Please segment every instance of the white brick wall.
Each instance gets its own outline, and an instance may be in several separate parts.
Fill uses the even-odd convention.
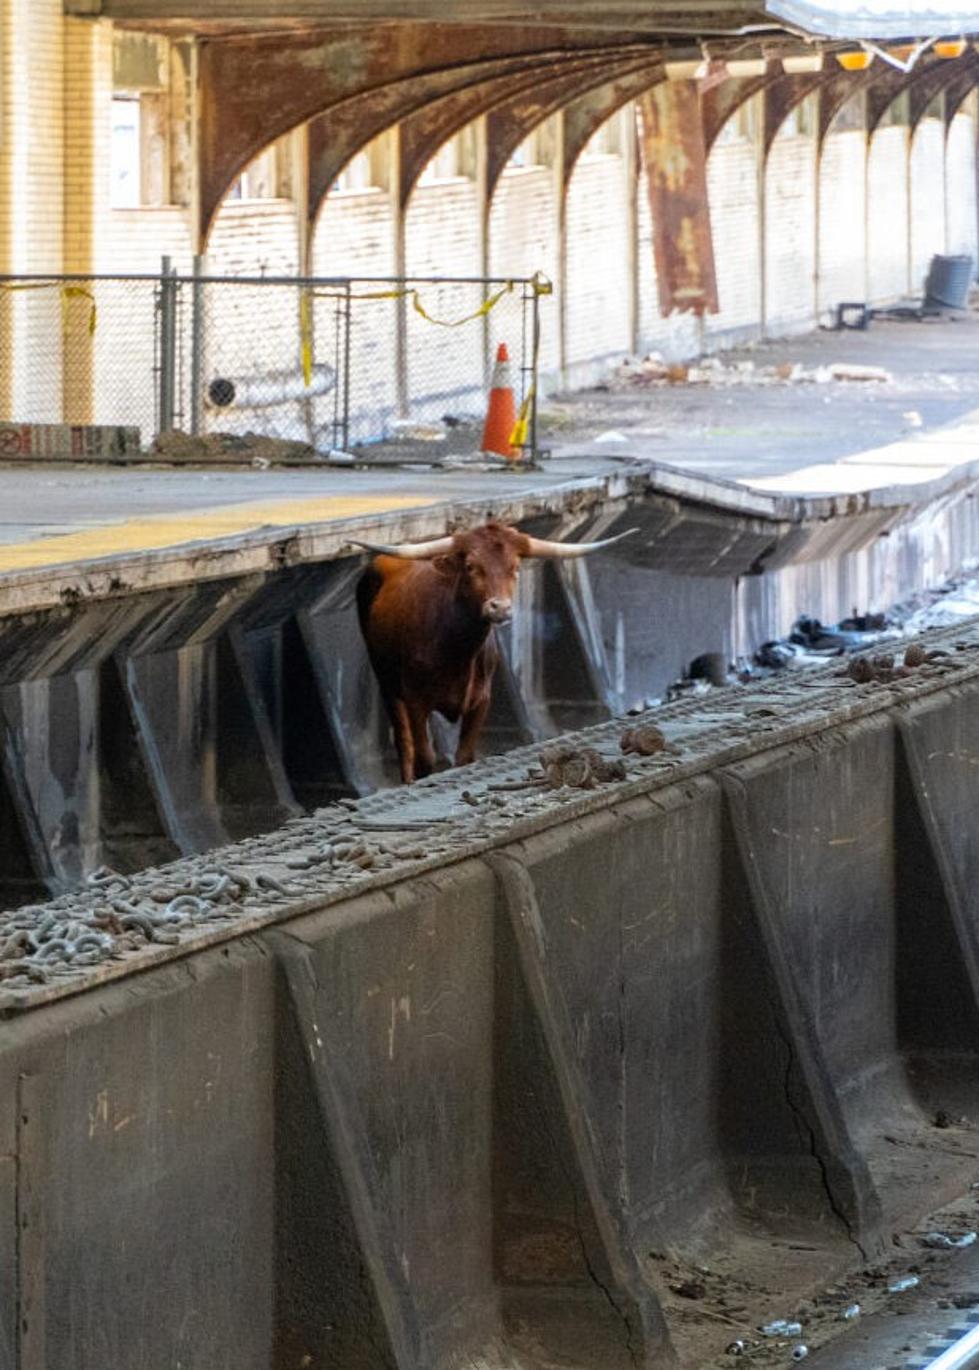
[[[890,126],[876,130],[871,139],[868,157],[867,182],[867,256],[868,298],[876,303],[904,295],[908,289],[908,130],[901,126]]]
[[[944,123],[942,119],[928,117],[922,120],[912,139],[910,162],[911,208],[911,288],[913,293],[921,293],[932,255],[945,252],[945,218]]]
[[[601,358],[619,358],[630,350],[628,208],[623,158],[607,154],[595,157],[583,156],[576,165],[570,180],[566,212],[567,236],[567,264],[566,361],[569,367]]]
[[[735,142],[726,142],[714,147],[708,160],[708,187],[720,310],[717,315],[708,315],[705,320],[708,335],[758,327],[761,315],[759,180],[757,148],[751,139],[742,138]]]
[[[972,111],[956,113],[949,130],[946,153],[946,202],[947,206],[946,249],[949,254],[970,254],[975,264],[977,255],[976,152],[976,123]]]
[[[64,27],[61,0],[0,0],[0,269],[10,272],[60,272],[63,267],[64,136]],[[0,305],[0,334],[8,340],[0,358],[0,396],[9,412],[21,421],[59,418],[62,379],[60,298],[54,290],[7,297]]]
[[[766,169],[765,202],[765,236],[766,330],[776,335],[782,331],[803,328],[812,322],[815,311],[815,138],[780,132],[773,141]]]
[[[326,198],[315,228],[312,246],[313,271],[316,275],[337,276],[391,277],[396,272],[394,221],[390,196],[381,189],[373,188],[355,192],[333,193]],[[391,361],[396,331],[396,307],[391,301],[354,301],[352,305],[350,379],[353,438],[363,440],[383,436],[389,420],[397,415],[397,398]],[[334,302],[324,300],[315,302],[316,337],[328,336],[333,320]],[[325,410],[330,402],[324,400],[319,407]]]
[[[645,176],[642,172],[639,179],[637,207],[637,243],[639,297],[638,324],[640,353],[654,350],[662,352],[668,360],[696,355],[701,350],[703,335],[701,323],[698,316],[676,312],[665,318],[660,315],[652,231],[652,221]]]
[[[554,173],[549,167],[538,167],[505,169],[498,183],[491,207],[489,225],[489,258],[491,275],[500,277],[529,276],[539,269],[557,283],[557,218],[554,190]],[[556,373],[559,366],[559,334],[557,324],[558,299],[557,293],[544,302],[540,364],[545,372]],[[505,317],[498,309],[490,317],[490,337],[493,350],[504,335]],[[507,335],[506,340],[512,351],[513,339]]]
[[[445,413],[481,413],[485,404],[484,343],[485,327],[482,319],[473,319],[450,329],[430,322],[409,306],[406,311],[407,337],[407,365],[412,417],[437,421]],[[410,198],[405,223],[406,274],[410,279],[428,276],[482,276],[478,194],[476,184],[466,177],[418,185]],[[449,322],[461,320],[478,310],[484,299],[483,287],[473,284],[438,286],[421,284],[419,300],[428,315]],[[508,345],[515,356],[520,340],[509,329]],[[508,310],[511,321],[520,318],[509,300],[497,307]]]
[[[394,227],[390,198],[386,192],[376,187],[361,191],[330,194],[325,200],[315,226],[312,239],[312,262],[314,274],[330,276],[389,276],[395,273]]]
[[[824,141],[819,171],[818,278],[818,307],[820,311],[833,310],[841,301],[864,301],[866,291],[866,214],[867,138],[863,130],[846,130],[830,133]]]

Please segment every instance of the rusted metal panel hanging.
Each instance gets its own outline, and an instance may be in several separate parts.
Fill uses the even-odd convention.
[[[642,130],[642,152],[651,212],[660,312],[666,316],[675,310],[699,314],[718,312],[718,297],[707,184],[707,158],[698,88],[693,81],[667,81],[645,92],[638,100]]]

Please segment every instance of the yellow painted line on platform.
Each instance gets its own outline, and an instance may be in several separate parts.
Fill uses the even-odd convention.
[[[438,494],[424,495],[356,495],[315,499],[299,499],[262,503],[252,502],[122,521],[68,534],[57,535],[0,546],[0,573],[86,561],[119,554],[155,551],[197,542],[222,539],[268,527],[284,527],[327,522],[424,506],[437,501]]]

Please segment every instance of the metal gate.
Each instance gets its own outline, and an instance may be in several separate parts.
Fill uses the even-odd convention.
[[[165,257],[159,275],[0,277],[0,422],[137,426],[145,448],[162,434],[181,433],[201,439],[220,435],[230,443],[247,434],[302,444],[318,452],[363,447],[414,432],[478,422],[498,345],[505,341],[514,363],[514,387],[521,412],[517,444],[532,452],[536,445],[536,362],[540,346],[543,300],[551,291],[546,278],[372,278],[224,277],[179,273]]]

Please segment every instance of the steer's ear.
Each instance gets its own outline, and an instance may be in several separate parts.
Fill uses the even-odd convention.
[[[447,578],[453,576],[458,570],[459,563],[457,555],[454,552],[446,554],[441,554],[431,559],[430,563],[439,575]]]

